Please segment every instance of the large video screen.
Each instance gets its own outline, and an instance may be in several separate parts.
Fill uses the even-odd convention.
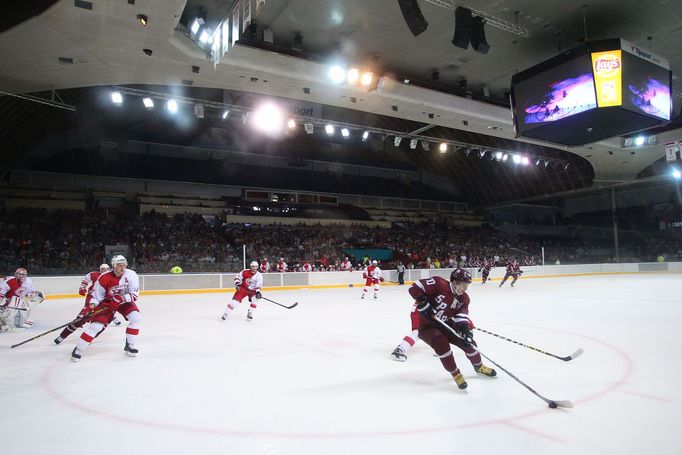
[[[551,69],[520,82],[513,86],[517,126],[521,131],[545,123],[556,121],[597,107],[594,81],[589,56],[582,55]]]
[[[671,75],[669,70],[627,52],[623,52],[623,107],[629,110],[646,114],[664,120],[670,120],[672,102],[670,84]]]

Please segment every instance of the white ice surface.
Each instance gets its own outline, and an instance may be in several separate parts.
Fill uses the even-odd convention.
[[[69,321],[80,309],[82,300],[48,300],[35,309],[33,329],[0,334],[0,426],[4,431],[2,454],[235,454],[497,454],[598,454],[681,453],[679,426],[682,415],[682,390],[678,373],[682,351],[682,277],[679,273],[520,280],[515,288],[476,283],[470,288],[472,320],[480,327],[563,356],[583,347],[585,354],[567,363],[476,331],[480,350],[547,398],[573,400],[574,409],[552,409],[500,370],[495,380],[476,376],[462,352],[455,349],[456,359],[470,386],[462,393],[426,345],[419,341],[404,364],[389,360],[389,354],[409,330],[410,299],[405,286],[384,286],[378,300],[360,300],[361,289],[280,291],[263,294],[286,305],[298,300],[299,306],[291,311],[262,301],[253,322],[246,322],[246,301],[224,322],[219,321],[230,294],[143,296],[139,303],[143,316],[138,358],[127,358],[123,352],[125,326],[107,328],[76,365],[68,360],[80,331],[58,346],[51,345],[58,331],[11,350],[8,346]]]

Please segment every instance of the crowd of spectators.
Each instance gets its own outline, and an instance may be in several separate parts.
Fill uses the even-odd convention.
[[[154,212],[141,215],[132,212],[115,214],[68,211],[49,212],[37,209],[21,209],[0,212],[0,274],[10,274],[20,265],[33,274],[79,274],[94,270],[106,260],[105,245],[128,245],[130,266],[140,273],[168,273],[173,266],[179,265],[186,272],[236,272],[242,268],[242,247],[246,246],[246,261],[268,258],[272,268],[280,257],[288,263],[290,272],[299,269],[306,261],[318,270],[334,270],[348,254],[343,250],[360,249],[390,249],[394,260],[382,262],[382,268],[393,268],[398,260],[408,268],[447,267],[460,266],[475,267],[485,258],[503,263],[509,258],[518,258],[523,266],[541,263],[541,248],[544,247],[546,263],[613,262],[613,249],[610,240],[537,237],[512,235],[487,227],[462,227],[428,224],[402,224],[389,228],[370,228],[359,225],[260,225],[226,224],[215,218],[198,215],[177,215],[170,218]],[[678,260],[682,247],[682,241],[651,237],[621,246],[620,260],[655,261],[661,255],[667,260]],[[363,267],[363,257],[351,258],[354,268]]]

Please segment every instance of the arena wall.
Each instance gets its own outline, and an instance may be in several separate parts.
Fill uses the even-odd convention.
[[[162,274],[140,275],[140,284],[143,294],[232,292],[234,288],[233,283],[234,273],[227,274],[182,274],[178,275]],[[524,267],[521,279],[618,274],[682,272],[682,262],[664,262],[658,263],[592,264]],[[264,289],[271,290],[279,289],[361,287],[365,284],[361,272],[352,272],[272,273],[264,274]],[[83,276],[70,276],[48,277],[33,276],[34,287],[44,292],[48,298],[67,298],[78,297],[77,291]],[[405,281],[410,282],[434,276],[448,277],[453,269],[412,269],[405,272]],[[397,281],[397,272],[393,270],[384,270],[383,274],[386,281],[385,285],[393,285],[392,281]],[[490,272],[491,281],[498,281],[504,276],[505,267],[497,267]],[[480,281],[481,274],[475,269],[469,269],[475,281]]]

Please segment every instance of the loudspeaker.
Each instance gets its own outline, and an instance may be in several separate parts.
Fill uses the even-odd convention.
[[[399,5],[404,19],[413,35],[417,36],[427,29],[428,23],[424,18],[419,7],[417,0],[398,0]]]
[[[471,45],[475,51],[483,54],[487,54],[490,48],[485,36],[484,25],[483,19],[478,16],[473,19],[472,24]]]
[[[455,46],[467,50],[471,40],[472,30],[472,15],[471,10],[463,7],[458,7],[455,12],[455,30],[452,42]]]

